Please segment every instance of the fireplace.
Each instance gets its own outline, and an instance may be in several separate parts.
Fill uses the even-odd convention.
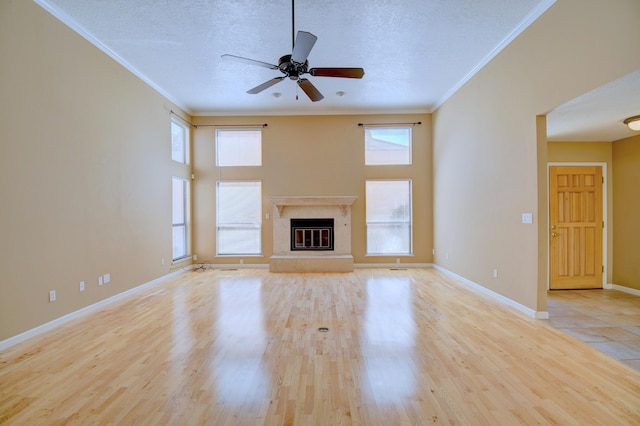
[[[268,200],[273,204],[273,254],[270,259],[270,272],[346,272],[353,271],[353,257],[351,253],[351,206],[357,198],[356,196],[267,196]]]
[[[333,251],[334,229],[334,218],[290,218],[291,228],[291,251],[321,251],[325,250]]]

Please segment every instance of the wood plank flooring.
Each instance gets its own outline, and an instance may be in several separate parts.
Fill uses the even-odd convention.
[[[137,293],[66,324],[47,334],[0,352],[0,424],[48,424],[289,425],[500,424],[640,424],[640,373],[544,323],[480,295],[434,269],[361,269],[345,274],[274,274],[262,269],[192,271]]]

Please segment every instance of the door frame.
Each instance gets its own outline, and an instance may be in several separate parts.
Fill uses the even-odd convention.
[[[602,184],[602,219],[604,223],[604,227],[602,231],[602,261],[603,265],[602,280],[602,289],[611,289],[612,285],[607,283],[608,265],[609,256],[607,251],[608,245],[609,224],[608,219],[608,171],[606,162],[547,162],[547,183],[546,187],[547,209],[547,224],[550,224],[550,200],[549,179],[551,167],[562,166],[581,167],[598,166],[602,167],[602,176],[604,180]],[[550,290],[550,279],[551,251],[547,248],[547,290]],[[550,247],[550,234],[548,231],[546,242],[548,248]]]

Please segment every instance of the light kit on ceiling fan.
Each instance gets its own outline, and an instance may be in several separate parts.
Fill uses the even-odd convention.
[[[295,0],[292,0],[292,36],[293,42],[292,53],[280,57],[277,65],[229,54],[221,55],[222,59],[232,60],[280,71],[283,75],[267,81],[247,91],[248,94],[257,94],[269,88],[287,78],[297,81],[298,85],[313,102],[321,101],[324,97],[320,91],[307,79],[300,76],[307,74],[316,77],[362,78],[364,74],[364,68],[339,68],[335,67],[309,68],[307,57],[317,40],[316,36],[308,32],[302,31],[295,32]]]
[[[624,120],[623,122],[632,130],[636,131],[640,131],[640,115],[630,117]]]

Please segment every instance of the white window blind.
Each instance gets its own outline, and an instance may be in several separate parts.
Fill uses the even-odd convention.
[[[262,129],[218,129],[216,132],[216,164],[223,167],[230,166],[260,166],[262,163]]]
[[[367,238],[367,254],[374,255],[403,254],[412,254],[411,226],[412,222],[411,189],[411,180],[366,180],[366,216]]]
[[[222,255],[258,255],[262,253],[261,247],[262,205],[261,181],[218,181],[217,186],[217,254]]]

